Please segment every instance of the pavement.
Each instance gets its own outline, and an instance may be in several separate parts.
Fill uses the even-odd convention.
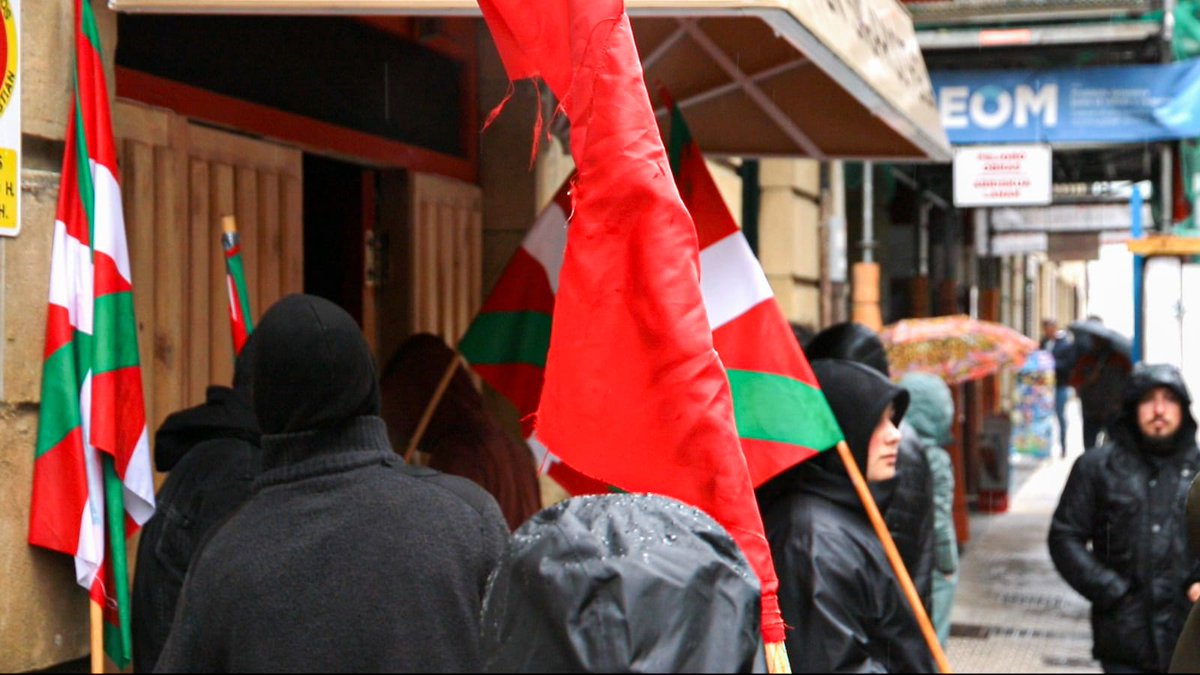
[[[1072,432],[1065,460],[1056,456],[1041,461],[1022,457],[1013,458],[1013,493],[1007,513],[971,515],[971,536],[960,561],[960,582],[951,616],[951,636],[946,647],[948,660],[955,672],[1060,673],[1101,673],[1100,664],[1092,659],[1089,603],[1068,586],[1054,569],[1046,543],[1051,518],[1073,462],[1082,453],[1081,424],[1076,401],[1068,406],[1068,428]]]

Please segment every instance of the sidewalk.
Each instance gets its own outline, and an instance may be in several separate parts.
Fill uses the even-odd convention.
[[[971,521],[971,539],[965,549],[960,566],[960,582],[952,615],[952,630],[946,651],[955,672],[1048,672],[1071,673],[1100,672],[1099,664],[1092,659],[1088,603],[1064,583],[1054,568],[1046,544],[1050,520],[1071,467],[1082,450],[1078,406],[1073,400],[1068,412],[1072,433],[1067,458],[1013,463],[1015,494],[1008,512],[997,515],[975,514]]]

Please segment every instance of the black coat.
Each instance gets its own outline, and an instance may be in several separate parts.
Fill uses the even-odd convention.
[[[786,639],[793,672],[932,672],[935,664],[865,511],[835,450],[830,450],[768,482],[758,493],[767,533],[780,583],[779,598],[784,620],[791,629]],[[908,394],[868,367],[850,361],[813,361],[813,369],[847,438],[847,442],[861,469],[865,469],[869,437],[888,403],[894,401],[897,420],[907,407]]]
[[[253,481],[260,471],[259,429],[249,402],[230,388],[210,386],[205,404],[170,415],[156,434],[155,461],[159,471],[170,472],[157,495],[156,512],[142,529],[131,601],[135,672],[151,672],[169,633],[182,584],[193,556],[208,533],[248,498]]]
[[[1056,567],[1065,580],[1092,603],[1093,653],[1098,660],[1117,662],[1151,671],[1166,671],[1190,607],[1185,590],[1200,579],[1200,561],[1188,546],[1185,519],[1185,500],[1190,483],[1200,468],[1200,452],[1195,445],[1196,423],[1188,410],[1188,394],[1180,376],[1160,371],[1135,373],[1124,390],[1122,414],[1113,426],[1114,440],[1082,456],[1074,465],[1051,524],[1048,546]],[[1151,453],[1137,428],[1136,407],[1141,394],[1156,386],[1171,386],[1184,402],[1185,417],[1175,445]]]
[[[932,475],[920,438],[911,426],[902,423],[901,430],[903,434],[899,450],[896,476],[891,485],[875,492],[890,491],[884,516],[889,530],[927,612],[932,612],[932,578],[934,563],[934,520]]]
[[[157,665],[158,671],[265,672],[473,671],[479,669],[479,618],[486,582],[507,543],[508,529],[495,501],[474,483],[427,469],[408,467],[390,446],[385,423],[378,416],[379,396],[371,354],[354,319],[330,302],[308,296],[288,296],[266,312],[256,331],[260,341],[254,377],[254,407],[262,429],[262,472],[254,483],[252,496],[208,539],[193,561],[183,587],[172,631]]]

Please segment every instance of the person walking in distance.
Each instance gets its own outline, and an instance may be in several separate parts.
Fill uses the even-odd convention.
[[[1185,502],[1188,489],[1200,466],[1200,454],[1196,442],[1197,424],[1190,411],[1191,398],[1180,373],[1174,366],[1138,364],[1124,389],[1119,415],[1111,425],[1111,440],[1079,458],[1073,467],[1052,520],[1048,543],[1053,562],[1063,578],[1092,604],[1093,653],[1107,672],[1165,672],[1192,604],[1200,597],[1200,560],[1189,547],[1185,516]]]
[[[1057,322],[1052,318],[1043,319],[1043,336],[1040,346],[1042,350],[1050,353],[1055,362],[1055,410],[1058,426],[1061,456],[1065,458],[1067,451],[1067,423],[1065,411],[1070,393],[1070,375],[1076,359],[1075,346],[1066,331],[1059,329]]]

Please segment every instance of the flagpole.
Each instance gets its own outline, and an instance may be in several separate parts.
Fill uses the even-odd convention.
[[[945,673],[952,673],[949,663],[909,574],[903,563],[892,537],[885,524],[882,516],[862,474],[844,439],[837,444],[837,450],[861,500],[909,604],[940,672]]]
[[[790,675],[792,672],[785,644],[784,642],[765,643],[766,664],[768,673],[775,675],[785,674]]]
[[[455,352],[425,409],[404,453],[404,459],[405,463],[411,463],[412,457],[431,420],[433,414],[437,408],[454,374],[462,360],[461,354]]]
[[[101,605],[89,595],[90,621],[90,633],[91,653],[90,657],[92,674],[104,673],[103,623],[103,613]]]

